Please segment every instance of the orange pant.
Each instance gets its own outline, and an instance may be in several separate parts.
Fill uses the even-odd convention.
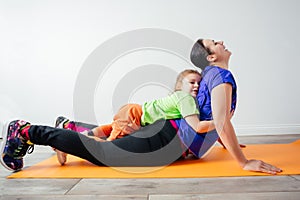
[[[141,128],[141,124],[142,109],[141,105],[137,104],[127,104],[120,108],[120,109],[116,115],[114,116],[112,124],[104,125],[98,127],[93,130],[95,136],[96,136],[100,137],[105,135],[106,136],[108,141],[111,141],[117,138],[120,138],[130,134],[135,131]]]

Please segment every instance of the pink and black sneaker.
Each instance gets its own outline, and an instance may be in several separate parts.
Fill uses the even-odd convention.
[[[29,140],[28,136],[24,133],[21,132],[26,132],[30,126],[30,123],[20,120],[16,120],[9,122],[3,126],[2,135],[3,133],[3,140],[1,146],[1,154],[0,163],[7,169],[13,171],[18,171],[22,169],[23,167],[23,158],[26,154],[27,153],[32,153],[34,149],[33,145]]]
[[[55,122],[55,128],[70,129],[70,130],[72,129],[68,127],[68,125],[70,122],[70,120],[65,117],[61,116],[57,117],[57,118]]]

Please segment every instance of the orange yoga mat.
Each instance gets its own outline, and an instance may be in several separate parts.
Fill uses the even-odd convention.
[[[60,166],[56,159],[56,155],[42,162],[18,172],[12,174],[7,178],[184,178],[207,177],[221,177],[244,176],[265,176],[267,174],[242,170],[226,150],[216,145],[206,157],[198,160],[193,159],[178,161],[168,166],[158,167],[116,167],[96,166],[82,159],[69,155],[67,164],[63,166]],[[300,174],[300,139],[290,144],[269,144],[249,145],[242,150],[248,158],[260,159],[273,164],[283,169],[283,171],[280,175]]]

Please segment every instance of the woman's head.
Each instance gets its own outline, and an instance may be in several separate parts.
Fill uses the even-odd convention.
[[[226,49],[223,41],[216,41],[209,39],[199,39],[193,46],[191,51],[190,58],[193,64],[203,70],[206,66],[218,63],[222,65],[228,65],[229,59],[231,55],[231,52]]]
[[[199,84],[201,80],[201,74],[196,70],[190,69],[189,69],[182,71],[177,77],[175,87],[175,91],[184,91],[191,94],[194,97],[196,97],[198,93],[199,88]]]
[[[193,45],[190,56],[191,62],[197,67],[198,67],[203,70],[205,67],[209,65],[209,61],[208,63],[207,57],[209,54],[209,53],[205,48],[203,44],[203,39],[198,39],[194,45]]]

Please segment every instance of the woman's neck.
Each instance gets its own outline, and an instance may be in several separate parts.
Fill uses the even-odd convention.
[[[224,69],[228,69],[228,63],[215,62],[211,62],[213,63],[210,63],[210,65],[217,66]]]

